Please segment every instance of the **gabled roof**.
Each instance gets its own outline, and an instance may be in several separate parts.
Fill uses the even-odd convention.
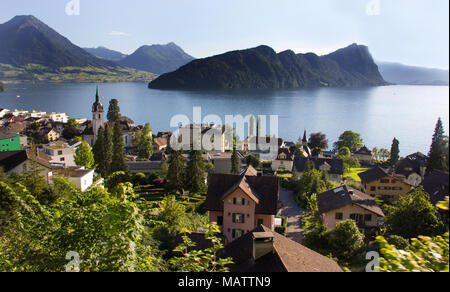
[[[319,213],[321,214],[338,209],[351,204],[356,205],[373,213],[379,216],[384,217],[384,213],[383,212],[376,202],[374,198],[364,193],[344,185],[340,187],[323,193],[318,195],[317,197]]]
[[[434,205],[439,202],[444,200],[446,196],[449,196],[449,174],[435,169],[432,173],[425,178],[421,185],[424,189],[430,196],[430,202]]]
[[[232,257],[234,262],[231,268],[231,272],[343,272],[337,263],[332,260],[313,251],[298,243],[275,232],[264,226],[260,226],[251,232],[237,239],[226,246],[224,250],[220,253],[221,257]],[[264,233],[273,235],[273,251],[254,261],[253,258],[254,233]]]
[[[0,129],[0,139],[5,139],[19,136],[19,134],[17,132],[9,130],[10,129]]]
[[[320,169],[321,166],[326,165],[330,166],[331,167],[328,173],[331,174],[343,175],[344,171],[343,162],[341,159],[327,158],[311,158],[295,157],[294,162],[294,167],[299,173],[304,172],[306,165],[307,161],[309,160],[314,163],[316,169]]]
[[[400,181],[406,184],[410,185],[406,179],[407,178],[403,175],[399,174],[390,172],[386,169],[377,166],[365,172],[361,173],[358,174],[358,175],[364,183],[369,183],[376,180],[386,177],[392,178],[398,181]]]
[[[278,202],[280,187],[279,179],[275,177],[250,175],[253,171],[249,170],[249,175],[238,175],[214,174],[209,178],[209,184],[207,196],[205,203],[205,209],[211,211],[224,211],[224,198],[239,187],[257,203],[255,212],[258,214],[264,214],[275,215],[277,212]]]
[[[354,154],[365,155],[371,155],[373,154],[372,150],[369,149],[365,146],[363,146],[363,147],[359,149],[355,152],[354,153]]]
[[[294,157],[291,153],[289,149],[285,148],[280,148],[278,152],[277,160],[289,161],[293,161]],[[282,155],[284,155],[284,158],[279,157]]]
[[[21,151],[16,151],[0,152],[0,165],[5,172],[9,172],[24,162],[28,160],[32,160],[40,165],[45,167],[51,170],[51,165],[49,161],[43,155],[41,158],[42,152],[37,156],[29,150],[19,150]]]

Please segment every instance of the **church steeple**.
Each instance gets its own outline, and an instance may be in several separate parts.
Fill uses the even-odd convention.
[[[95,101],[92,108],[92,111],[93,113],[102,112],[103,114],[104,110],[103,106],[100,100],[98,85],[96,91]]]
[[[94,137],[93,141],[93,145],[97,139],[99,129],[104,126],[104,109],[100,99],[98,85],[96,91],[95,101],[92,107],[92,113],[93,117],[92,122],[92,128]]]
[[[304,135],[302,141],[304,145],[308,142],[307,137],[307,133],[305,128]]]

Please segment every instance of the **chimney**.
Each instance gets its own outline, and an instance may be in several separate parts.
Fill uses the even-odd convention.
[[[254,232],[253,235],[253,260],[255,261],[264,256],[270,253],[274,253],[274,247],[273,240],[274,238],[273,233],[269,232]]]

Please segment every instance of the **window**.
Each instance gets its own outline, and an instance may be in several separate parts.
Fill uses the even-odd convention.
[[[404,189],[401,187],[392,187],[392,190],[399,190],[400,191]]]
[[[238,238],[242,236],[244,233],[244,231],[239,229],[233,229],[232,233],[232,237],[234,238]]]
[[[14,138],[12,138],[11,137],[10,142],[14,142]]]
[[[335,215],[335,219],[338,220],[342,220],[343,218],[343,213],[336,213]]]
[[[372,221],[372,215],[370,214],[366,214],[364,217],[364,221],[368,222]]]
[[[233,223],[236,223],[241,224],[245,223],[245,215],[243,214],[233,214]]]
[[[376,191],[376,187],[374,186],[373,186],[369,189],[372,191]]]
[[[62,155],[63,153],[63,151],[61,150],[59,150],[57,155]]]
[[[258,219],[257,222],[257,226],[265,225],[264,224],[264,220],[262,219]]]
[[[233,204],[236,205],[241,205],[241,206],[245,205],[245,199],[243,198],[234,198],[233,200]]]
[[[65,159],[63,156],[61,159],[60,157],[60,160],[61,162],[66,160]]]
[[[218,226],[223,226],[223,216],[218,216],[217,218],[217,222]]]

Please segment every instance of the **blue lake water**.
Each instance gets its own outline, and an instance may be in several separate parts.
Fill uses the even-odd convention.
[[[131,118],[139,125],[150,121],[153,131],[176,130],[170,127],[170,117],[179,114],[184,114],[191,118],[193,106],[201,106],[203,117],[210,114],[219,115],[224,120],[226,115],[279,115],[279,135],[288,140],[297,140],[305,129],[310,133],[319,131],[328,135],[330,147],[341,133],[348,129],[362,134],[366,146],[390,148],[393,137],[399,138],[402,156],[418,151],[427,153],[430,145],[433,132],[438,116],[443,119],[447,135],[449,128],[449,86],[392,86],[356,89],[328,88],[301,90],[214,91],[202,92],[149,90],[145,83],[113,83],[99,85],[102,101],[106,108],[111,98],[119,99],[121,113]],[[96,84],[9,84],[6,92],[0,94],[0,108],[65,112],[72,117],[91,118],[91,106],[94,100]]]

